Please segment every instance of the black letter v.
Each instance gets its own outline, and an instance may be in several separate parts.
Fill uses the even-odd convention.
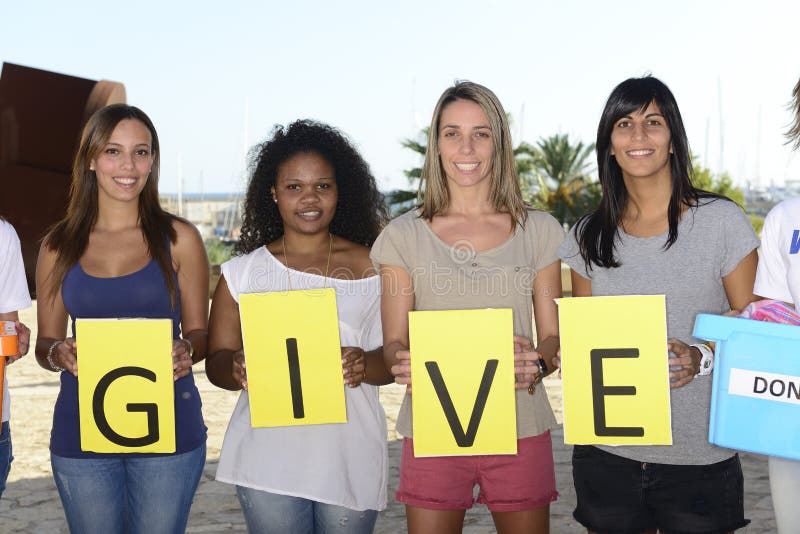
[[[459,447],[469,447],[473,445],[498,364],[498,359],[490,359],[486,363],[466,433],[463,429],[437,363],[433,362],[424,362],[435,391],[444,411],[447,420],[456,442]]]

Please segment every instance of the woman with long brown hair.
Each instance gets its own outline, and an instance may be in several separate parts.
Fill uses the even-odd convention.
[[[138,108],[121,104],[101,109],[88,119],[73,166],[69,207],[66,216],[51,229],[41,245],[37,267],[38,319],[37,360],[44,369],[61,374],[61,389],[55,406],[50,448],[53,471],[71,532],[133,532],[164,533],[183,532],[205,459],[206,430],[202,418],[200,397],[191,374],[192,364],[203,359],[206,351],[209,265],[199,234],[189,223],[164,211],[158,202],[159,142],[151,120]],[[77,387],[79,348],[74,329],[67,338],[67,319],[122,317],[172,319],[176,447],[174,454],[101,454],[82,451],[80,442]]]

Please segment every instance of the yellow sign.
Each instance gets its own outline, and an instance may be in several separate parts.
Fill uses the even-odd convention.
[[[563,389],[564,439],[567,444],[647,445],[668,445],[672,443],[665,304],[664,295],[643,296],[584,297],[558,299]]]
[[[409,333],[411,357],[414,453],[416,457],[501,454],[513,454],[517,453],[516,411],[514,381],[513,315],[511,309],[484,309],[448,311],[413,311],[409,313]]]
[[[140,453],[170,453],[176,451],[175,438],[174,390],[172,360],[172,321],[168,319],[76,319],[76,340],[78,345],[79,371],[78,383],[81,448],[85,451],[105,453],[135,452]]]
[[[335,291],[331,288],[250,294],[241,294],[239,302],[247,373],[251,420],[252,427],[290,426],[347,422],[346,413],[340,341]]]

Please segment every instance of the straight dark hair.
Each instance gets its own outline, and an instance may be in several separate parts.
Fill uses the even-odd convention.
[[[598,126],[596,144],[599,179],[602,189],[602,198],[597,209],[579,220],[574,229],[580,252],[588,270],[594,265],[606,268],[618,267],[621,263],[614,257],[614,250],[628,196],[621,169],[612,153],[611,137],[614,126],[619,119],[635,112],[642,112],[652,103],[656,103],[660,109],[671,135],[672,151],[669,156],[672,190],[668,210],[669,233],[663,249],[669,249],[678,238],[678,225],[684,207],[695,207],[701,199],[717,199],[725,197],[695,188],[692,184],[693,170],[687,136],[677,102],[668,87],[656,77],[648,76],[627,79],[615,87],[607,101]]]
[[[79,146],[73,164],[69,203],[65,217],[51,228],[44,239],[44,245],[56,253],[55,268],[48,276],[44,296],[54,300],[69,269],[78,262],[88,246],[89,236],[98,218],[98,186],[96,173],[90,169],[90,164],[102,151],[118,124],[124,120],[138,120],[150,131],[153,163],[150,174],[138,200],[139,223],[151,257],[155,260],[161,270],[170,295],[171,305],[176,306],[177,289],[171,259],[166,240],[175,243],[177,236],[172,224],[173,216],[161,208],[158,195],[160,152],[158,137],[152,121],[140,108],[123,104],[115,104],[100,109],[91,116],[84,128]]]

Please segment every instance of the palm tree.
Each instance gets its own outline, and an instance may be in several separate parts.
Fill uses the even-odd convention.
[[[411,189],[398,189],[388,192],[385,196],[385,200],[392,218],[412,208],[416,203],[419,197],[419,181],[421,177],[422,169],[420,166],[402,171],[408,180]],[[402,140],[401,144],[403,148],[409,149],[420,155],[421,160],[424,160],[429,132],[429,127],[425,127],[417,134],[416,138],[407,138]]]
[[[523,142],[516,151],[527,158],[518,157],[517,161],[523,160],[527,168],[525,173],[520,173],[525,198],[534,205],[549,212],[564,225],[571,226],[584,214],[594,209],[599,202],[601,192],[599,183],[590,177],[591,167],[590,157],[595,148],[594,144],[584,145],[583,142],[571,143],[567,134],[557,134],[539,140],[535,146]]]

